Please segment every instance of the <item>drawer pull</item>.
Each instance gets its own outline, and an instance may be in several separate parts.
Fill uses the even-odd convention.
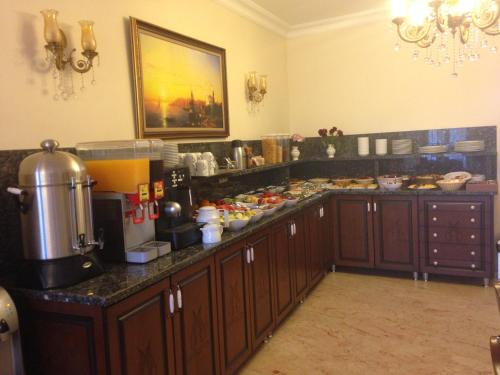
[[[475,269],[476,267],[475,263],[474,265],[473,263],[471,266],[472,269]]]
[[[476,206],[475,208],[475,205],[471,205],[470,208],[471,210],[475,210]]]
[[[471,251],[470,254],[473,256],[475,256],[476,252],[475,254],[475,251]]]
[[[433,249],[433,253],[438,253],[438,249]]]
[[[437,205],[433,204],[435,205],[432,205],[432,209],[437,209]]]
[[[437,221],[437,217],[433,217],[432,219],[435,223]]]
[[[434,261],[433,264],[434,266],[438,266],[438,262],[436,261]]]
[[[433,237],[436,238],[438,237],[438,234],[437,233],[433,233]]]
[[[470,237],[471,239],[475,239],[476,238],[474,234],[473,233]]]
[[[471,223],[475,223],[475,218],[471,218],[470,221]]]

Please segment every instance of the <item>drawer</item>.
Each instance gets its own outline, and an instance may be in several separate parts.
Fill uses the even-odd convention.
[[[429,259],[429,267],[438,268],[449,268],[460,269],[470,271],[484,271],[485,267],[482,262],[468,261],[455,260],[451,259]]]
[[[427,222],[429,227],[438,227],[442,226],[451,227],[474,228],[480,228],[484,225],[482,221],[482,216],[480,211],[457,212],[458,211],[438,211],[433,212],[429,212],[429,217],[428,215]]]
[[[482,248],[476,245],[466,246],[461,245],[445,244],[437,243],[428,247],[428,258],[432,260],[455,260],[471,262],[480,262],[482,259]]]
[[[440,211],[467,212],[480,212],[483,207],[483,202],[440,202],[434,201],[436,202],[426,202],[426,208],[430,216],[432,212]]]
[[[433,227],[428,229],[428,241],[429,245],[437,243],[445,243],[463,245],[478,245],[482,244],[483,236],[483,231],[479,229],[475,228],[455,228],[437,227]]]

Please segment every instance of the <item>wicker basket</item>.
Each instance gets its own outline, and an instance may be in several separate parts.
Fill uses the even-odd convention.
[[[464,180],[457,180],[459,181],[453,180],[438,180],[440,181],[436,181],[436,184],[444,191],[450,192],[457,191],[464,185],[466,181]]]

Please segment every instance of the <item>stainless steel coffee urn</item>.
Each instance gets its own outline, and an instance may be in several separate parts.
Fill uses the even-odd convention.
[[[31,281],[43,288],[61,287],[77,283],[101,273],[103,269],[92,252],[97,244],[94,238],[92,210],[92,189],[94,182],[87,173],[85,165],[81,159],[70,153],[57,151],[58,141],[46,140],[41,143],[43,151],[26,157],[21,163],[19,169],[19,186],[7,189],[11,193],[17,195],[21,218],[24,258],[30,267]]]

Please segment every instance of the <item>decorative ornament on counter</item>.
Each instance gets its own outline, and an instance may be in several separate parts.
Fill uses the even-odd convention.
[[[297,133],[296,133],[291,136],[292,143],[292,147],[291,154],[293,162],[298,160],[300,155],[300,151],[298,147],[298,143],[300,143],[304,142],[305,138],[301,135]]]
[[[340,150],[341,141],[341,137],[343,137],[343,131],[339,129],[335,126],[328,130],[324,128],[318,130],[318,134],[322,137],[322,142],[325,147],[327,147],[326,151],[328,158],[334,158],[335,154]]]

